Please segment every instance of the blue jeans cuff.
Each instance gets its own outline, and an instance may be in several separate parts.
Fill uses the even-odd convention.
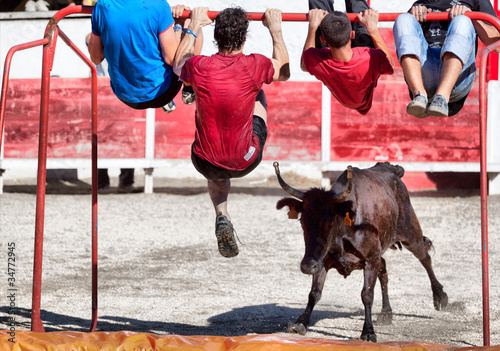
[[[473,52],[474,47],[474,43],[471,43],[469,39],[460,34],[454,33],[448,35],[444,44],[441,51],[440,57],[442,59],[444,55],[448,52],[455,54],[462,62],[462,64],[467,64],[465,63],[469,60],[469,56],[474,53]]]
[[[398,60],[400,61],[402,56],[407,55],[415,55],[421,62],[421,54],[422,56],[421,48],[422,44],[421,39],[415,36],[411,35],[405,35],[398,38],[399,43],[396,43],[397,53]]]

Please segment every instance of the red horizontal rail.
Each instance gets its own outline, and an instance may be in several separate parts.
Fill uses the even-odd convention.
[[[70,6],[59,11],[53,16],[51,21],[54,21],[56,25],[64,17],[71,14],[80,13],[91,14],[92,12],[93,6]],[[500,31],[500,21],[496,18],[488,14],[480,12],[467,12],[465,15],[474,20],[482,20],[491,24]],[[282,21],[307,21],[307,13],[282,13]],[[427,21],[440,20],[450,20],[449,13],[445,12],[439,13],[427,13]],[[396,19],[401,13],[379,13],[379,21],[395,21]],[[264,12],[247,12],[247,16],[249,20],[262,21],[265,16]],[[352,13],[348,13],[349,20],[356,22],[357,21],[357,14]],[[209,18],[214,19],[220,11],[208,11]],[[184,11],[182,18],[189,18],[191,11]]]

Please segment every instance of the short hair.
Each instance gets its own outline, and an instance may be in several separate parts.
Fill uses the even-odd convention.
[[[329,14],[324,17],[320,24],[321,32],[325,40],[328,45],[334,48],[342,48],[349,42],[352,29],[351,22],[348,16],[340,11],[335,11]]]
[[[220,52],[239,50],[245,42],[248,29],[249,23],[246,13],[241,7],[234,7],[230,8],[227,8],[222,11],[216,16],[215,21],[214,38],[217,46]]]

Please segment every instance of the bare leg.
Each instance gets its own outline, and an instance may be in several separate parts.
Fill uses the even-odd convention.
[[[415,91],[419,91],[421,95],[428,97],[424,86],[421,71],[421,64],[417,57],[413,55],[405,55],[401,57],[401,66],[403,70],[404,76],[413,96]]]
[[[265,95],[263,90],[261,90],[257,96],[256,98],[254,110],[254,115],[258,116],[263,119],[266,124],[267,124],[267,104]]]
[[[231,219],[227,210],[227,200],[230,189],[230,179],[219,181],[216,182],[208,181],[208,189],[216,214],[216,230],[215,232],[218,244],[218,248],[219,252],[223,257],[230,258],[238,255],[239,251],[234,235],[234,229],[231,223]]]
[[[440,83],[436,93],[445,97],[447,101],[449,101],[451,92],[454,86],[455,85],[463,67],[463,64],[459,58],[454,54],[448,51],[443,57],[443,68]]]
[[[227,200],[230,189],[230,179],[215,182],[209,181],[207,182],[208,190],[211,199],[216,213],[216,216],[221,214],[227,217],[229,221],[231,220],[229,214],[227,210]]]

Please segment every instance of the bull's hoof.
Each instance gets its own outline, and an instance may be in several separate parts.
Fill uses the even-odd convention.
[[[381,312],[378,316],[376,322],[377,325],[392,325],[392,312]]]
[[[307,331],[307,327],[304,324],[300,323],[295,323],[290,325],[289,324],[288,331],[291,333],[299,334],[301,335],[305,335]]]
[[[365,322],[360,339],[364,341],[372,342],[376,343],[377,342],[376,335],[374,329],[372,325],[368,325],[365,320]]]
[[[362,334],[360,338],[362,341],[366,341],[375,343],[377,342],[376,335],[375,333],[368,333],[366,334]]]
[[[447,294],[443,291],[438,295],[434,295],[434,306],[436,310],[445,310],[448,304],[448,298]]]

